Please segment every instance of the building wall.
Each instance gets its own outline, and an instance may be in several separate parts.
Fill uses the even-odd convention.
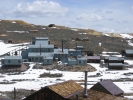
[[[27,50],[22,50],[21,56],[22,54],[22,59],[28,59],[28,54],[30,51],[30,49],[25,49]]]
[[[78,65],[87,65],[87,60],[78,60]]]
[[[56,93],[52,91],[48,88],[45,88],[40,91],[34,93],[22,100],[68,100],[66,97],[66,99]]]
[[[68,54],[54,54],[54,58],[58,58],[58,60],[63,62],[64,63],[68,62]]]
[[[45,65],[49,65],[53,64],[53,59],[43,59],[43,64]]]
[[[35,57],[29,57],[28,60],[30,62],[43,62],[43,57],[41,56],[37,56]]]
[[[5,59],[2,61],[4,65],[21,65],[22,63],[22,59]]]
[[[75,56],[82,55],[80,50],[76,50],[78,51],[70,51],[68,52],[68,56]]]
[[[77,65],[77,60],[69,60],[68,63],[69,66],[73,65]]]

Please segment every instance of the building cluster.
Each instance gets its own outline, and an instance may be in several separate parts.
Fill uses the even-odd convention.
[[[82,56],[82,52],[83,46],[76,46],[76,49],[67,49],[63,48],[63,39],[62,42],[62,46],[61,48],[57,48],[52,44],[50,44],[50,41],[48,37],[38,37],[34,39],[33,40],[32,42],[27,49],[23,49],[21,55],[19,56],[10,56],[12,55],[5,56],[2,62],[3,65],[6,66],[21,65],[23,61],[34,62],[38,62],[43,64],[44,65],[48,65],[53,64],[54,61],[60,61],[69,65],[85,65],[87,64],[87,60],[86,58]]]
[[[109,80],[103,80],[105,81],[101,80],[102,81],[98,82],[89,89],[87,89],[87,71],[85,71],[85,80],[84,89],[81,85],[77,83],[73,80],[66,81],[61,83],[58,83],[56,84],[43,87],[39,90],[24,98],[23,100],[129,100],[128,98],[124,98],[123,96],[124,94],[123,90],[122,90],[116,85],[111,81]]]
[[[70,66],[73,65],[87,65],[87,63],[101,63],[102,60],[104,60],[104,63],[107,63],[109,69],[123,69],[125,67],[124,62],[124,57],[115,57],[111,56],[105,57],[103,59],[103,57],[99,55],[100,56],[95,56],[93,52],[94,51],[83,51],[83,46],[78,46],[76,45],[75,49],[67,49],[63,47],[63,38],[62,41],[62,46],[61,48],[57,48],[55,45],[51,44],[50,45],[50,41],[48,37],[37,37],[33,39],[31,44],[30,44],[28,48],[20,50],[22,51],[20,56],[15,55],[15,56],[8,55],[4,57],[3,61],[2,62],[3,66],[19,66],[24,62],[35,62],[42,63],[44,65],[48,65],[52,64],[56,61],[61,61],[61,62]],[[124,56],[128,57],[132,57],[133,55],[133,50],[122,50],[121,53]],[[86,55],[81,54],[84,52],[86,52]]]

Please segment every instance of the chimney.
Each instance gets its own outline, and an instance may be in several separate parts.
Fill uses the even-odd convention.
[[[78,100],[78,92],[76,95],[76,100]]]
[[[14,100],[16,100],[16,90],[14,86]]]
[[[40,56],[41,54],[41,43],[40,45]]]
[[[84,90],[84,96],[82,97],[87,98],[88,97],[87,90],[87,75],[88,71],[86,69],[85,72],[85,77]]]
[[[77,57],[77,42],[76,44],[76,59]]]
[[[62,53],[63,51],[63,38],[62,40]]]

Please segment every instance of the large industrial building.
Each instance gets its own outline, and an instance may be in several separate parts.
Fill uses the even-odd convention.
[[[54,61],[62,61],[63,63],[67,63],[69,65],[87,65],[87,60],[86,58],[82,56],[82,52],[83,46],[76,46],[76,49],[69,49],[63,48],[63,39],[62,42],[62,47],[60,48],[55,48],[53,44],[50,44],[50,41],[48,37],[37,37],[32,40],[32,42],[27,49],[23,49],[21,55],[22,56],[16,56],[12,57],[15,59],[11,62],[10,61],[10,65],[14,65],[16,61],[14,60],[19,58],[20,61],[34,62],[38,62],[44,64],[44,65],[48,65],[53,64]],[[10,56],[7,56],[5,57],[6,59],[3,59],[4,65],[7,65],[7,62],[9,65],[9,63],[7,60],[6,62],[7,58],[11,58]]]

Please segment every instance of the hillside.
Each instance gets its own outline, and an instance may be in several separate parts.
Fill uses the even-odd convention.
[[[129,39],[122,39],[117,33],[117,35],[113,33],[109,34],[112,36],[106,36],[101,33],[94,30],[88,29],[83,29],[71,28],[63,26],[60,26],[52,24],[52,26],[46,26],[29,24],[23,21],[19,20],[1,20],[0,23],[0,40],[4,40],[4,42],[6,42],[10,39],[14,40],[13,41],[13,43],[30,42],[32,41],[32,38],[36,37],[45,36],[49,37],[51,41],[51,44],[54,44],[60,47],[61,47],[61,40],[63,39],[65,40],[64,44],[65,48],[75,48],[77,42],[77,45],[82,45],[84,46],[84,50],[87,50],[94,51],[94,53],[98,53],[104,51],[115,51],[119,52],[123,49],[133,49],[133,47],[128,45],[127,40]],[[38,30],[38,33],[29,33],[30,30]],[[99,45],[99,41],[102,45],[100,47]]]

